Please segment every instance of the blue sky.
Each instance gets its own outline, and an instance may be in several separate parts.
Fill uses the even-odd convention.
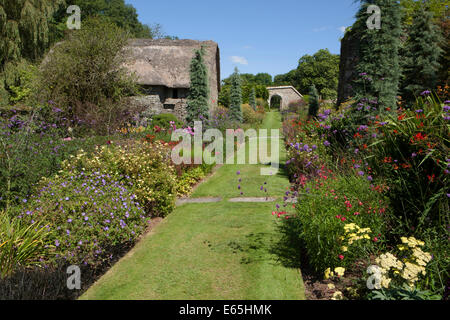
[[[236,65],[242,73],[252,73],[267,72],[273,76],[287,72],[297,67],[299,58],[306,54],[313,54],[320,49],[327,48],[333,53],[340,54],[340,45],[339,38],[343,36],[343,28],[353,24],[358,6],[353,0],[230,0],[225,1],[209,0],[173,0],[167,1],[125,0],[136,8],[141,22],[151,25],[158,22],[163,26],[163,30],[167,35],[177,36],[181,39],[212,40],[218,43],[221,51],[221,79],[228,77]]]

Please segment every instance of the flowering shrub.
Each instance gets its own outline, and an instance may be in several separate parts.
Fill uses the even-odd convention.
[[[303,121],[297,117],[287,116],[283,127],[288,149],[288,171],[298,190],[308,187],[312,193],[316,193],[313,181],[324,174],[326,166],[341,175],[356,176],[367,182],[372,190],[366,194],[375,201],[386,198],[381,219],[368,224],[360,224],[356,221],[352,221],[359,227],[354,231],[371,229],[369,235],[373,242],[381,241],[387,245],[396,244],[400,236],[420,234],[428,251],[433,254],[434,259],[429,262],[429,271],[421,285],[436,292],[443,291],[448,280],[448,227],[449,195],[448,176],[450,163],[449,150],[449,138],[450,101],[440,102],[438,98],[427,90],[410,109],[381,108],[375,99],[361,99],[338,111],[324,110],[318,115],[317,121]],[[362,253],[343,244],[340,249],[349,253],[337,253],[338,247],[331,241],[338,233],[335,225],[324,219],[324,226],[318,220],[316,230],[310,234],[311,255],[318,251],[320,256],[311,258],[320,273],[329,267],[329,274],[338,263],[331,263],[332,259],[327,259],[328,264],[324,263],[326,256],[317,246],[327,244],[330,249],[330,256],[338,256],[344,264],[351,251],[358,257]],[[340,241],[354,245],[370,239],[355,232],[340,235]],[[319,183],[318,187],[322,196],[328,192],[326,184]],[[301,203],[300,207],[307,212],[318,209],[309,209]],[[314,234],[320,234],[320,240],[313,241]],[[317,153],[310,150],[313,143],[317,148]],[[315,220],[311,211],[312,219],[305,217],[305,221]],[[318,260],[322,260],[322,271],[319,266]],[[343,218],[339,212],[335,218]],[[312,201],[308,200],[306,205],[310,206]],[[388,233],[382,233],[383,227]]]
[[[173,168],[170,164],[170,149],[166,148],[162,143],[158,142],[151,144],[143,142],[136,142],[130,146],[117,146],[111,145],[101,147],[96,155],[92,157],[81,150],[78,155],[63,163],[63,171],[68,172],[78,173],[84,170],[95,170],[109,175],[117,180],[132,184],[132,191],[136,196],[137,200],[144,208],[148,215],[164,217],[173,210],[175,201],[175,173]]]
[[[43,176],[48,177],[58,172],[62,161],[82,147],[90,153],[95,145],[104,143],[107,137],[91,137],[74,139],[68,136],[72,130],[70,126],[76,126],[74,120],[69,120],[62,116],[60,109],[51,103],[49,105],[37,108],[30,113],[14,110],[7,112],[0,112],[0,207],[5,207],[16,204],[31,194],[34,186]]]
[[[51,257],[47,262],[51,264],[63,259],[71,264],[88,264],[95,267],[111,259],[116,252],[124,247],[132,244],[143,232],[147,224],[144,210],[138,203],[135,195],[131,192],[132,186],[116,181],[110,174],[88,171],[83,171],[77,174],[64,173],[59,176],[43,180],[39,192],[31,197],[20,209],[16,216],[24,223],[33,224],[37,222],[44,222],[49,233],[47,250],[51,253]]]
[[[402,288],[411,294],[415,289],[420,278],[427,274],[427,266],[432,259],[432,255],[421,250],[425,243],[413,237],[401,237],[402,244],[397,246],[397,256],[389,252],[383,254],[376,258],[376,265],[370,266],[367,273],[375,275],[374,289],[383,291],[381,292],[376,291],[371,293],[372,297],[393,295],[391,294],[397,292]],[[392,292],[386,294],[384,290]]]
[[[242,104],[243,119],[245,123],[258,125],[262,123],[264,119],[264,112],[258,111],[260,110],[255,111],[250,105],[246,104],[244,104],[243,106]]]
[[[300,237],[304,243],[311,266],[318,272],[322,274],[326,268],[347,267],[359,259],[367,259],[370,254],[378,251],[377,246],[383,243],[383,238],[386,231],[386,227],[383,222],[386,211],[386,206],[382,194],[366,179],[356,176],[344,177],[321,174],[319,178],[307,182],[301,192],[296,208],[297,214],[294,218],[299,220],[301,225],[300,232]]]
[[[189,195],[192,190],[192,186],[194,186],[194,185],[205,177],[205,172],[203,168],[204,167],[199,166],[187,171],[186,171],[177,179],[176,186],[176,190],[177,196],[181,197],[184,196]]]

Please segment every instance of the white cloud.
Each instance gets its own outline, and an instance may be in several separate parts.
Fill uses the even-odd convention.
[[[248,61],[247,60],[245,57],[235,56],[231,56],[231,59],[233,63],[241,64],[244,65],[248,65]]]
[[[344,26],[342,26],[338,28],[342,33],[345,33],[346,27]]]
[[[252,46],[248,45],[246,45],[242,48],[247,49],[252,49]]]

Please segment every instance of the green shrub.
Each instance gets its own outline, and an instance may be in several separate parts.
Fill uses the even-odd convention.
[[[184,196],[189,195],[192,190],[192,186],[193,186],[205,177],[205,173],[202,167],[196,167],[196,168],[189,170],[185,172],[177,179],[176,188],[177,196],[181,197]]]
[[[43,177],[52,176],[60,170],[62,161],[75,154],[81,147],[90,154],[95,150],[95,146],[104,144],[112,138],[97,136],[82,138],[72,138],[69,128],[57,107],[49,105],[24,112],[12,109],[8,111],[0,112],[0,207],[5,207],[8,203],[12,205],[29,196],[33,191],[34,185]]]
[[[34,265],[40,265],[43,258],[47,255],[45,245],[49,234],[48,225],[46,226],[41,222],[25,223],[17,218],[11,218],[7,212],[0,211],[0,278],[4,278],[11,275],[20,267],[28,267]]]
[[[94,170],[108,174],[115,179],[119,181],[123,181],[125,184],[132,183],[132,191],[136,196],[138,201],[144,208],[147,214],[156,217],[164,217],[174,209],[176,192],[175,187],[175,173],[170,161],[170,150],[158,142],[152,144],[144,142],[133,142],[133,145],[117,146],[111,145],[101,147],[98,153],[92,156],[81,150],[77,156],[65,161],[62,166],[65,173],[78,174],[84,170]]]
[[[146,223],[145,211],[138,204],[135,195],[131,192],[132,186],[116,181],[111,175],[89,171],[83,171],[77,174],[63,173],[58,176],[42,180],[39,192],[31,197],[18,213],[18,217],[24,223],[42,222],[50,226],[50,245],[48,249],[52,255],[48,262],[55,265],[62,259],[71,264],[79,265],[86,264],[96,267],[109,260],[122,249],[132,244],[145,231]]]
[[[358,176],[332,176],[327,173],[322,173],[319,178],[307,182],[303,189],[297,205],[297,215],[294,219],[298,219],[301,225],[301,231],[299,236],[303,242],[311,265],[321,275],[327,268],[348,267],[358,260],[368,259],[370,254],[378,250],[376,246],[380,244],[386,236],[386,206],[380,193],[372,187],[368,180]]]
[[[81,119],[84,125],[88,125],[98,132],[110,133],[130,115],[128,107],[121,103],[123,97],[137,94],[138,90],[134,76],[129,74],[124,66],[127,52],[124,48],[127,44],[129,34],[118,27],[113,23],[101,18],[90,18],[83,21],[83,28],[71,32],[68,38],[54,47],[42,66],[41,85],[42,99],[46,101],[51,100],[58,104],[67,118],[77,121]]]
[[[448,214],[449,210],[448,193],[449,188],[448,173],[450,143],[449,138],[449,128],[445,116],[444,105],[430,96],[426,98],[420,98],[411,110],[399,111],[398,115],[388,117],[383,126],[379,126],[379,134],[372,144],[370,164],[376,173],[388,181],[390,188],[389,197],[401,225],[400,232],[409,232],[413,227],[418,233],[433,225],[449,224]]]
[[[253,124],[261,124],[264,119],[264,113],[258,112],[253,109],[250,105],[246,104],[243,104],[241,108],[242,110],[244,123]]]
[[[177,128],[182,128],[183,124],[175,115],[166,113],[167,114],[163,114],[155,115],[152,117],[151,126],[153,127],[157,126],[161,128],[168,129],[169,129],[173,126],[171,126],[171,122],[174,122]]]

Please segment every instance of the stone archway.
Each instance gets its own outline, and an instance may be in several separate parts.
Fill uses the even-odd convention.
[[[267,87],[268,92],[269,90],[269,95],[268,102],[270,106],[273,96],[277,96],[281,97],[280,111],[283,111],[288,110],[289,104],[294,102],[298,102],[299,100],[303,100],[303,96],[292,86],[281,86],[277,87]]]
[[[270,98],[269,103],[270,109],[276,109],[274,108],[281,110],[281,106],[282,106],[283,99],[280,95],[276,94],[273,94]]]

